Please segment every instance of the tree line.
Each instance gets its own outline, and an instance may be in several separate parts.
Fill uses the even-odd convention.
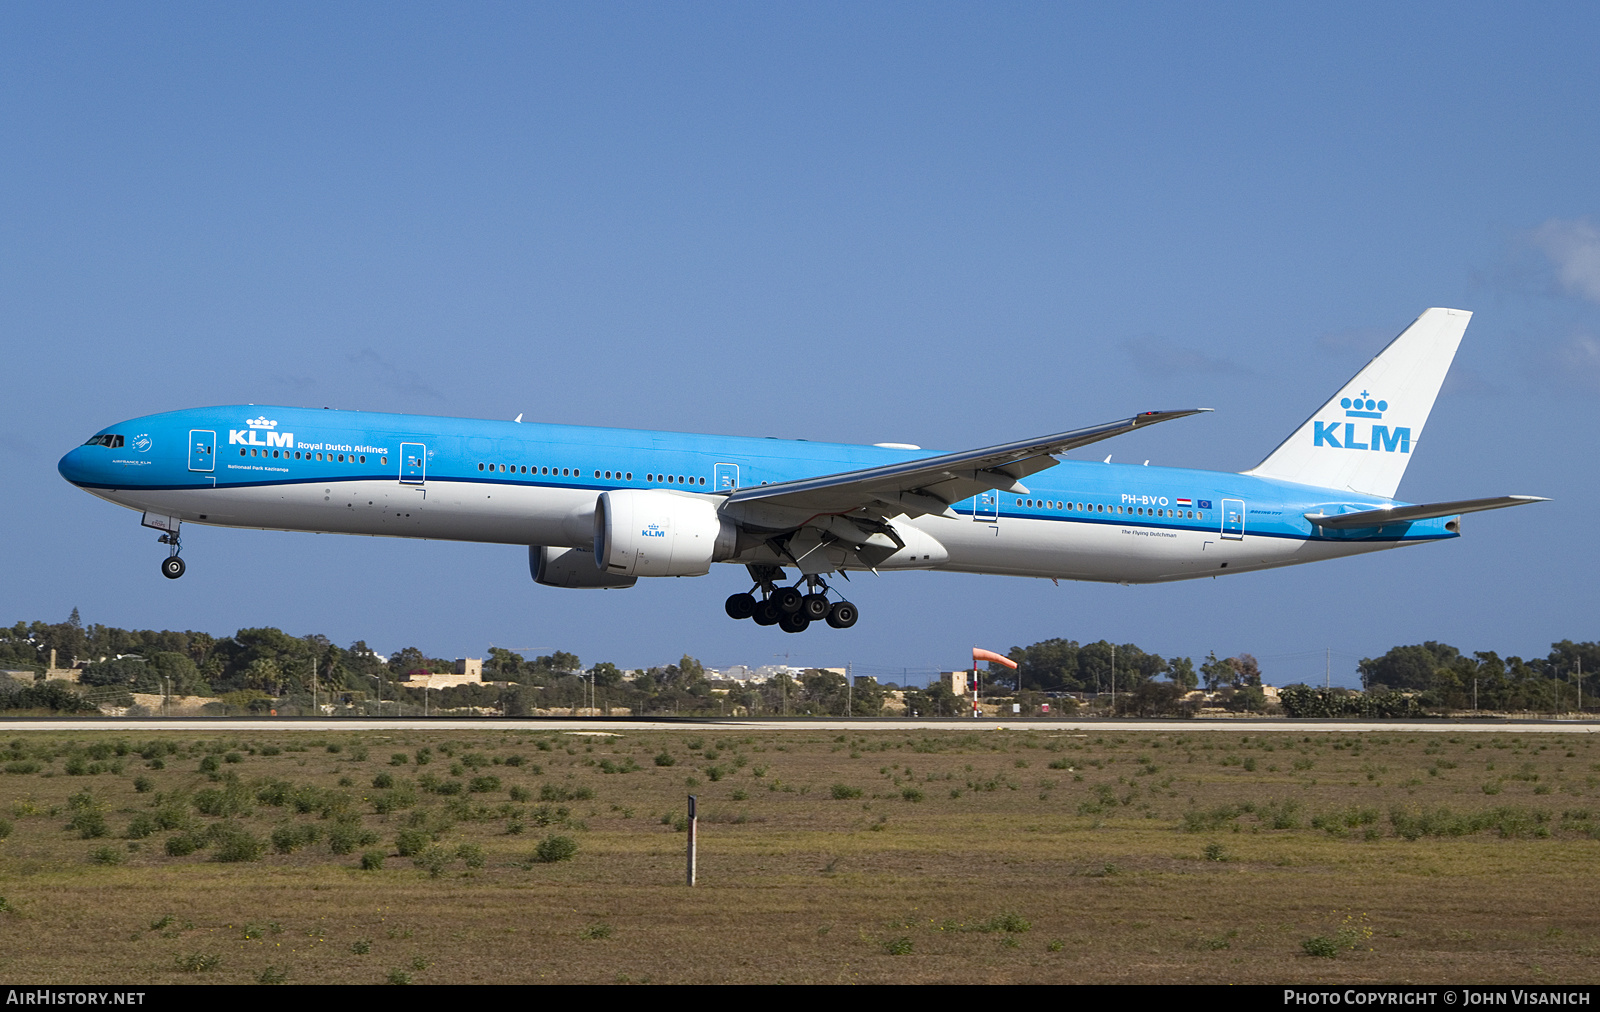
[[[1484,650],[1467,655],[1454,646],[1434,641],[1394,647],[1377,658],[1362,658],[1357,667],[1363,691],[1319,690],[1300,684],[1283,687],[1278,695],[1289,716],[1407,716],[1426,712],[1479,710],[1553,712],[1596,706],[1600,685],[1591,677],[1600,670],[1600,642],[1553,642],[1546,657],[1525,659]],[[1126,693],[1128,711],[1170,710],[1181,695],[1199,686],[1218,694],[1224,706],[1242,710],[1264,710],[1263,672],[1251,654],[1219,659],[1212,652],[1197,666],[1190,657],[1163,658],[1131,644],[1114,645],[1106,641],[1082,644],[1070,639],[1049,639],[1007,652],[1018,665],[1016,672],[991,662],[989,677],[1012,685],[1018,693]]]
[[[241,629],[226,638],[195,631],[130,630],[82,622],[76,608],[65,623],[21,622],[0,631],[0,669],[29,670],[42,677],[54,652],[58,668],[81,667],[77,678],[97,702],[132,705],[132,692],[217,697],[232,711],[312,713],[314,704],[376,714],[396,712],[394,707],[439,709],[486,708],[517,716],[544,709],[627,707],[633,713],[732,713],[736,707],[752,714],[877,714],[886,698],[886,688],[870,678],[856,678],[852,684],[835,672],[811,670],[798,678],[779,676],[762,684],[715,693],[702,663],[690,655],[629,677],[610,661],[585,665],[577,655],[562,651],[529,658],[508,649],[490,647],[484,659],[484,683],[425,690],[402,679],[413,673],[452,673],[454,659],[430,657],[417,647],[406,647],[384,658],[361,640],[342,648],[320,633],[297,637],[271,627]],[[50,681],[0,694],[0,709],[93,709],[81,696]]]
[[[272,627],[242,629],[224,638],[196,631],[130,630],[83,622],[76,609],[64,623],[22,622],[0,630],[0,668],[45,672],[53,649],[58,667],[81,666],[79,681],[102,696],[142,692],[221,697],[236,709],[310,712],[314,691],[318,702],[383,713],[381,701],[409,707],[491,708],[513,715],[577,706],[626,707],[634,713],[729,713],[814,715],[877,714],[895,685],[821,670],[715,693],[702,664],[691,656],[628,677],[610,661],[585,665],[577,655],[562,651],[530,658],[496,646],[485,651],[484,684],[425,691],[402,680],[408,673],[453,671],[454,662],[408,646],[384,658],[359,640],[343,648],[321,634],[294,636]],[[1600,686],[1590,679],[1600,668],[1600,643],[1561,640],[1544,657],[1527,659],[1484,651],[1469,653],[1436,641],[1396,647],[1358,664],[1363,692],[1286,685],[1278,695],[1290,716],[1391,715],[1472,710],[1551,712],[1596,706]],[[1031,713],[1048,700],[1058,714],[1076,705],[1062,694],[1117,694],[1117,713],[1154,715],[1182,712],[1184,695],[1202,686],[1228,709],[1259,712],[1268,706],[1260,664],[1248,653],[1222,658],[1163,657],[1134,645],[1053,638],[1009,650],[1016,671],[991,663],[985,678],[985,696],[1013,699]],[[940,683],[905,692],[906,706],[923,716],[957,715],[971,704]],[[59,689],[41,685],[0,695],[0,708],[65,708],[76,704]]]

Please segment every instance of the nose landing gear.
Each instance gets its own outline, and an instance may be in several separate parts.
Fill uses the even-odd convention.
[[[784,578],[782,569],[775,566],[747,566],[755,583],[751,591],[730,596],[725,603],[725,612],[733,619],[752,618],[759,626],[777,625],[786,632],[797,633],[806,629],[813,621],[826,621],[831,628],[846,629],[854,625],[858,616],[857,608],[848,601],[829,601],[830,588],[820,576],[803,577],[809,593],[802,593],[798,586],[780,587],[775,582]]]

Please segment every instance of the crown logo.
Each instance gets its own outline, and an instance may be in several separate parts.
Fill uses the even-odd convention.
[[[252,419],[247,420],[247,425],[253,429],[275,429],[278,424],[277,420],[270,420],[262,416]]]
[[[1358,397],[1342,397],[1339,404],[1344,408],[1346,417],[1371,418],[1382,419],[1384,411],[1388,410],[1388,403],[1384,400],[1374,400],[1368,391],[1363,390]]]

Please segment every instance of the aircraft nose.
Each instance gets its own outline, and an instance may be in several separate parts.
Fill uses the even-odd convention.
[[[58,470],[62,477],[71,483],[80,485],[92,481],[94,476],[94,469],[88,452],[94,448],[79,445],[62,457],[58,464]]]

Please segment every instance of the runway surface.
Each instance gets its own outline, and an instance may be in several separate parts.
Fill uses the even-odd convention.
[[[31,731],[137,734],[159,731],[211,734],[221,732],[328,732],[501,730],[554,731],[577,734],[623,734],[647,731],[779,731],[812,732],[937,731],[954,732],[1024,730],[1055,735],[1171,731],[1232,733],[1246,735],[1273,733],[1600,733],[1600,720],[1492,720],[1366,721],[1250,719],[1193,720],[1051,720],[824,718],[802,719],[671,718],[659,720],[579,717],[527,718],[290,718],[195,718],[77,719],[27,718],[0,720],[0,734]]]

